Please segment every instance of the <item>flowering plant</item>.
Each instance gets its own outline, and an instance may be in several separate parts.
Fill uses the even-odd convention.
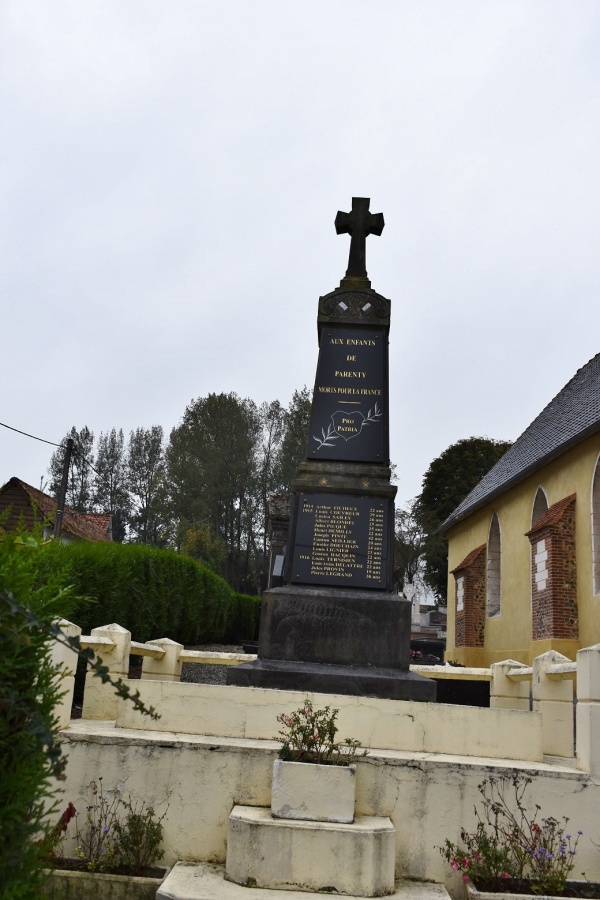
[[[533,815],[529,814],[523,802],[524,794],[532,779],[514,770],[513,775],[486,779],[477,787],[483,799],[483,814],[475,807],[477,823],[474,833],[461,829],[461,846],[447,839],[440,852],[454,870],[462,871],[464,880],[471,879],[480,888],[491,891],[515,890],[516,885],[511,883],[526,880],[532,893],[560,896],[564,891],[568,875],[574,867],[574,858],[581,831],[574,837],[567,832],[568,818],[539,817],[540,806],[536,804]],[[514,803],[507,800],[507,794],[512,788]]]
[[[40,859],[50,862],[61,854],[62,842],[67,831],[69,823],[76,815],[77,811],[72,802],[69,802],[55,826],[49,830],[43,838],[37,842],[38,852]]]
[[[347,766],[353,763],[358,756],[367,756],[367,751],[358,752],[359,742],[348,738],[342,742],[336,741],[337,728],[336,721],[339,710],[328,707],[314,711],[312,700],[306,698],[302,707],[294,712],[277,716],[277,721],[284,726],[275,739],[284,739],[279,754],[279,758],[286,761],[304,762],[322,764],[343,765]]]
[[[141,803],[135,805],[121,797],[117,790],[112,797],[104,790],[101,777],[97,782],[91,782],[92,799],[86,810],[85,822],[81,826],[76,815],[76,852],[81,867],[92,872],[116,871],[122,874],[138,875],[155,863],[161,854],[160,847],[163,832],[162,818],[157,818],[152,807]],[[76,812],[70,803],[67,812],[72,810],[71,818]]]

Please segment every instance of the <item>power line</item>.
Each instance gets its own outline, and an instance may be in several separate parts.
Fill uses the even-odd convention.
[[[58,447],[63,447],[63,445],[52,442],[33,435],[20,430],[4,423],[0,422],[0,426],[4,427],[10,430],[14,431],[23,435],[47,444]]]
[[[57,447],[64,450],[66,445],[49,441],[23,431],[7,424],[0,422],[0,426],[41,442]],[[80,449],[76,446],[74,446],[73,450],[83,463],[87,464],[100,478],[106,479],[106,476],[99,472],[98,471]]]
[[[73,451],[83,464],[88,466],[100,478],[106,483],[108,483],[108,476],[98,471],[85,455],[82,449],[75,445]],[[7,424],[0,422],[0,426],[4,427],[15,432],[36,440],[59,448],[65,450],[65,445],[50,441],[28,433]],[[129,502],[141,512],[143,511],[143,507],[138,504],[129,497]],[[127,494],[132,493],[126,488]]]

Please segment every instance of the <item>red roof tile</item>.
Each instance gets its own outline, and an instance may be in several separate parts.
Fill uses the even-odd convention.
[[[467,568],[471,566],[476,561],[480,554],[486,550],[486,546],[485,544],[471,551],[458,566],[457,565],[449,574],[453,574],[459,571]]]
[[[91,541],[112,541],[112,517],[110,513],[82,513],[65,506],[62,523],[62,530],[76,538]],[[32,505],[36,508],[53,524],[57,504],[55,499],[41,491],[15,477],[13,477],[0,491],[0,495],[10,485],[20,487],[29,498]]]

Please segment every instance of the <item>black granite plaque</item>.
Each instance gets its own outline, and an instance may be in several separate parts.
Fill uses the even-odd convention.
[[[327,586],[387,589],[388,529],[390,501],[384,499],[344,495],[299,493],[298,498],[295,539],[290,578],[290,583],[317,584]]]
[[[340,461],[387,462],[387,333],[384,329],[329,326],[322,330],[312,409],[307,458]]]

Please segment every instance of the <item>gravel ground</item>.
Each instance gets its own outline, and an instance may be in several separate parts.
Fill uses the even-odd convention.
[[[211,665],[184,663],[182,667],[181,682],[212,684],[226,684],[226,673],[229,666]],[[242,645],[206,644],[208,645],[186,646],[186,650],[202,650],[215,652],[238,653],[244,652]]]

